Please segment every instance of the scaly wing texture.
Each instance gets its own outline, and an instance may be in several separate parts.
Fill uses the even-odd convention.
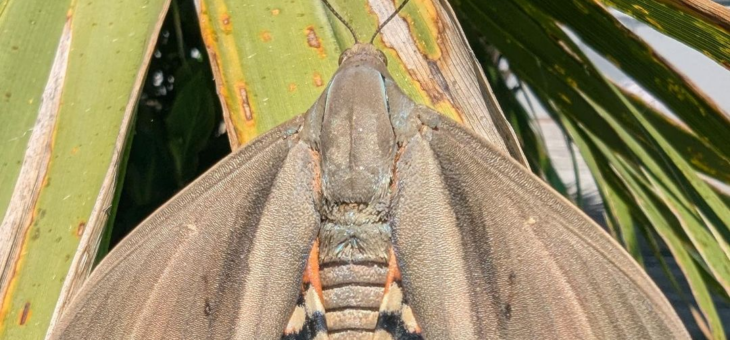
[[[302,274],[308,253],[316,236],[320,219],[316,207],[319,198],[315,178],[317,163],[313,161],[309,148],[286,133],[298,127],[300,120],[295,120],[263,136],[224,160],[179,194],[145,221],[120,243],[98,267],[64,314],[53,335],[54,339],[274,339],[279,337],[294,308],[301,285]]]
[[[396,194],[392,213],[395,251],[402,272],[405,293],[410,302],[416,319],[426,339],[689,339],[688,335],[667,301],[638,265],[596,224],[525,169],[455,123],[425,111],[420,116],[423,122],[438,122],[434,129],[425,127],[407,143],[397,165]]]

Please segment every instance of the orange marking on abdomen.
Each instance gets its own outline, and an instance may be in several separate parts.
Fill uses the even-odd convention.
[[[320,278],[319,265],[319,239],[316,239],[310,252],[306,267],[304,272],[303,283],[309,283],[311,287],[313,287],[317,293],[320,299],[320,301],[324,301],[321,282]]]
[[[388,293],[389,290],[392,283],[401,280],[401,273],[398,267],[395,255],[392,246],[389,251],[388,269],[388,273],[386,279],[385,288],[384,293]]]

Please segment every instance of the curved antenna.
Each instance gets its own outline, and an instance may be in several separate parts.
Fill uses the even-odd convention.
[[[354,39],[356,44],[360,42],[359,41],[353,28],[344,19],[333,7],[329,2],[328,0],[322,0],[322,1],[325,5],[334,15],[339,21],[343,23],[350,32],[352,35]]]
[[[399,6],[383,23],[379,26],[371,38],[369,42],[371,44],[373,43],[376,36],[380,33],[384,26],[396,16],[405,6],[409,1],[410,0],[405,0]]]

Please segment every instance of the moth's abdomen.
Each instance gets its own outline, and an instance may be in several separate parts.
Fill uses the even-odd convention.
[[[387,264],[373,264],[363,265],[354,264],[348,265],[335,265],[331,267],[325,267],[320,270],[321,275],[326,324],[329,332],[330,339],[371,339],[378,320],[378,311],[383,297],[385,281],[387,274]]]
[[[323,302],[326,321],[330,339],[372,339],[378,319],[378,312],[382,301],[388,273],[388,256],[391,243],[391,233],[389,224],[380,217],[378,213],[367,205],[347,204],[330,207],[326,214],[327,218],[322,224],[319,236],[319,263]]]

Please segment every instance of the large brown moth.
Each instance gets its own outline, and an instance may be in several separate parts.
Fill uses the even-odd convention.
[[[386,70],[386,57],[371,44],[357,43],[341,55],[340,67],[323,93],[306,114],[289,121],[227,157],[143,222],[104,259],[63,315],[52,334],[53,339],[549,339],[686,339],[690,338],[664,296],[631,257],[596,224],[515,161],[454,122],[414,102],[401,91]]]

